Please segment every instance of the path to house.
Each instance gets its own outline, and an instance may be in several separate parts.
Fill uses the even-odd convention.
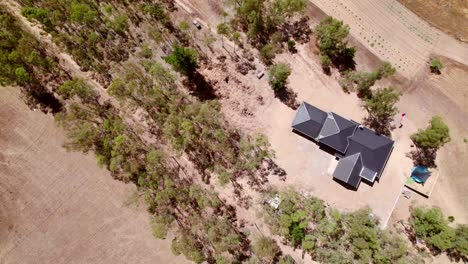
[[[351,29],[351,34],[382,60],[387,60],[397,67],[399,73],[409,78],[414,77],[420,69],[426,67],[430,55],[435,54],[444,56],[464,64],[468,64],[468,44],[458,41],[428,24],[395,0],[352,0],[309,0],[328,14],[344,21]]]

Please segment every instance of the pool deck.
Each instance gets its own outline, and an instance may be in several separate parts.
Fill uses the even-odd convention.
[[[416,182],[409,176],[406,181],[405,184],[406,187],[423,196],[427,198],[430,196],[438,180],[440,173],[441,172],[437,169],[431,169],[432,175],[431,173],[431,177],[428,178],[424,184],[421,184]]]

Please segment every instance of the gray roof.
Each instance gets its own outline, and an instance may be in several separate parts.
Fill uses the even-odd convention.
[[[379,178],[382,171],[392,150],[394,143],[394,141],[382,135],[378,135],[373,131],[365,127],[357,128],[354,133],[349,139],[349,145],[346,152],[346,156],[355,154],[360,152],[363,165],[367,170],[373,171],[377,173],[376,177]],[[367,171],[362,174],[363,178],[367,178],[369,173]]]
[[[314,139],[318,136],[321,129],[327,117],[327,113],[307,103],[303,102],[300,106],[292,123],[292,128],[298,132],[304,135]]]
[[[373,183],[376,178],[380,179],[381,174],[393,148],[394,141],[367,128],[360,126],[355,122],[344,118],[333,112],[327,113],[309,104],[303,102],[300,106],[292,123],[293,129],[302,134],[332,148],[337,152],[344,154],[343,158],[339,160],[338,164],[333,174],[334,178],[356,188],[358,187],[362,178]]]
[[[333,174],[333,178],[341,181],[355,188],[359,186],[361,179],[359,175],[361,171],[362,167],[362,161],[359,153],[345,157],[340,159],[335,170]]]
[[[354,122],[344,118],[332,112],[327,114],[328,116],[317,138],[319,142],[324,144],[342,153],[345,153],[349,143],[348,138],[353,135],[354,132],[358,125],[358,124]]]
[[[359,176],[371,182],[373,182],[375,179],[377,175],[377,172],[374,171],[365,167],[364,166],[360,172]]]

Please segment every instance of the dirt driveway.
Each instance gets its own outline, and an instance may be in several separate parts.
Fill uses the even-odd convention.
[[[152,237],[149,225],[149,217],[144,207],[130,204],[134,190],[134,185],[127,185],[112,179],[107,170],[98,168],[95,157],[74,152],[68,152],[63,148],[64,136],[61,130],[57,128],[51,116],[29,110],[19,98],[19,89],[0,87],[0,263],[186,263],[185,258],[173,256],[170,249],[170,240],[162,241]]]

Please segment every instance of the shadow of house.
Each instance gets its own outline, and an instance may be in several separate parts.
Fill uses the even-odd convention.
[[[364,181],[372,186],[374,182],[379,180],[391,153],[393,149],[394,141],[367,128],[354,121],[346,119],[335,113],[331,112],[325,112],[307,103],[303,102],[300,106],[292,123],[292,127],[294,132],[307,138],[318,144],[321,149],[339,158],[338,164],[333,174],[334,180],[343,183],[350,189],[357,190],[361,182]]]

